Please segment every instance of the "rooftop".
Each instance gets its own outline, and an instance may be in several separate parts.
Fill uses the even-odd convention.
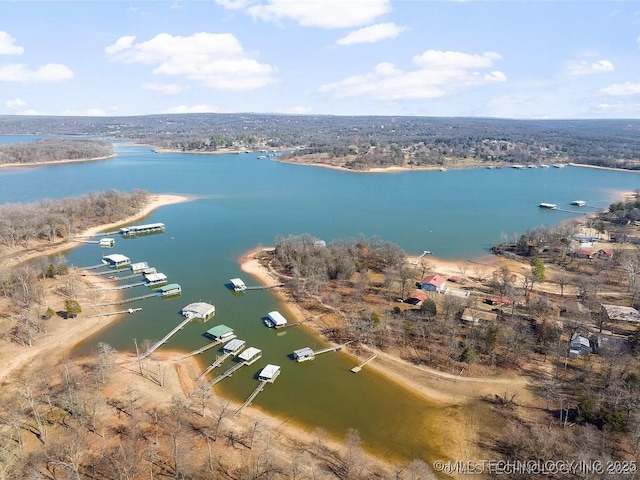
[[[215,312],[215,306],[207,303],[201,302],[195,302],[197,303],[192,303],[186,306],[182,310],[182,314],[191,313],[200,316],[205,317]]]
[[[249,360],[256,355],[262,353],[260,349],[254,347],[250,347],[246,349],[237,357],[242,360],[247,361]]]
[[[208,330],[207,330],[206,334],[213,337],[218,338],[228,335],[233,333],[233,329],[225,325],[221,324],[221,325],[216,326]]]
[[[125,261],[129,261],[130,259],[124,255],[120,254],[112,254],[102,257],[105,259],[112,262],[117,263]]]
[[[441,276],[436,274],[437,275],[430,275],[424,278],[422,281],[423,284],[430,284],[439,287],[444,284],[446,280],[445,278]]]
[[[607,304],[602,304],[602,309],[605,310],[607,317],[612,321],[621,321],[637,323],[640,322],[640,314],[635,308],[623,306]]]
[[[260,378],[271,379],[275,377],[278,373],[280,369],[280,366],[269,364],[260,371],[259,376]]]

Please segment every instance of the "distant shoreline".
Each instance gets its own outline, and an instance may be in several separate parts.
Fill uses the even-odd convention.
[[[636,173],[636,174],[640,173],[640,170],[633,170],[614,167],[608,167],[576,163],[571,163],[570,166],[574,166],[584,168],[596,169],[603,170],[616,171],[628,173]]]
[[[48,166],[64,164],[76,163],[80,163],[104,160],[110,159],[117,156],[116,152],[112,154],[107,156],[106,156],[78,159],[66,159],[60,160],[46,161],[23,163],[10,163],[0,164],[0,168],[14,168],[31,167]]]

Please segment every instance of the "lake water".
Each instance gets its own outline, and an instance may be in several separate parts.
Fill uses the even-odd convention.
[[[242,402],[257,385],[256,374],[267,362],[282,366],[282,375],[258,396],[253,405],[310,429],[320,425],[341,438],[349,426],[358,429],[367,447],[399,460],[440,458],[446,454],[446,445],[438,435],[438,425],[446,412],[366,368],[356,376],[348,370],[358,362],[343,353],[327,353],[310,362],[299,364],[288,358],[292,350],[306,346],[321,347],[323,343],[298,326],[279,332],[265,328],[260,319],[274,308],[293,318],[269,291],[251,291],[238,297],[224,286],[230,278],[240,276],[249,284],[257,283],[239,270],[238,259],[246,251],[260,245],[273,245],[275,236],[307,232],[326,241],[339,238],[376,235],[399,244],[411,255],[427,249],[444,258],[473,258],[487,253],[490,246],[500,240],[501,232],[513,234],[541,224],[552,224],[579,214],[538,209],[539,202],[551,202],[575,211],[568,202],[579,199],[594,207],[603,207],[618,199],[619,192],[636,190],[639,182],[636,174],[571,167],[561,169],[422,171],[387,174],[363,174],[284,164],[257,158],[259,154],[210,155],[171,153],[158,154],[148,147],[117,144],[118,157],[105,161],[34,168],[0,169],[0,202],[22,202],[71,196],[94,190],[143,188],[151,192],[197,195],[193,202],[163,207],[144,221],[166,223],[166,233],[127,240],[118,237],[112,253],[122,253],[137,261],[146,261],[184,288],[182,296],[171,300],[150,299],[127,306],[141,306],[143,311],[123,319],[89,341],[84,349],[102,340],[121,350],[133,350],[133,340],[158,339],[182,320],[179,310],[188,303],[201,300],[215,304],[217,315],[206,324],[192,323],[172,338],[167,347],[190,351],[209,342],[201,334],[221,322],[234,328],[238,337],[263,350],[263,358],[215,386],[217,392]],[[95,244],[75,248],[67,257],[73,265],[83,266],[99,263],[102,252]],[[200,357],[209,364],[220,352],[210,351]],[[125,292],[128,297],[148,292],[143,286]],[[0,137],[0,143],[8,143],[25,137]],[[228,360],[216,373],[233,363]]]

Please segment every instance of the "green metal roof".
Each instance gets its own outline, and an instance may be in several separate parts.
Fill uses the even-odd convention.
[[[174,284],[168,284],[157,289],[159,291],[164,292],[176,289],[180,289],[181,288],[179,284],[178,284],[172,283]]]
[[[226,334],[234,332],[233,331],[233,329],[225,325],[219,325],[209,329],[206,333],[207,335],[218,338]]]

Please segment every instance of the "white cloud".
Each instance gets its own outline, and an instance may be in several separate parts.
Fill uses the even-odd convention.
[[[28,104],[19,98],[14,98],[16,99],[7,100],[5,103],[6,107],[10,109],[18,109],[26,106]]]
[[[605,112],[622,113],[636,113],[640,112],[640,103],[630,104],[632,103],[624,103],[621,102],[617,103],[603,103],[598,105],[598,109]]]
[[[615,70],[613,63],[608,60],[605,59],[594,62],[585,61],[573,62],[567,66],[566,71],[568,75],[576,76],[597,74],[611,72]]]
[[[220,112],[220,108],[216,106],[204,104],[200,104],[196,105],[181,105],[162,110],[162,113],[170,114],[191,113],[216,113]]]
[[[24,48],[19,46],[15,45],[15,39],[5,31],[0,31],[0,55],[20,55],[24,52]]]
[[[23,64],[6,64],[0,66],[0,81],[30,83],[34,83],[57,82],[72,79],[74,76],[73,72],[67,67],[61,64],[47,64],[34,70],[29,69],[27,65]]]
[[[111,45],[106,47],[104,51],[108,54],[114,54],[131,48],[137,36],[123,36],[118,39],[115,43]]]
[[[277,69],[269,65],[262,64],[248,56],[240,43],[232,33],[212,33],[200,32],[187,37],[173,36],[167,33],[162,33],[147,41],[135,44],[131,37],[121,37],[115,44],[104,48],[111,60],[129,64],[138,63],[156,66],[152,71],[155,75],[169,75],[180,76],[200,82],[210,88],[239,91],[260,88],[274,82],[273,75]]]
[[[347,28],[369,24],[381,16],[391,11],[390,0],[234,0],[215,0],[218,4],[228,9],[243,10],[255,18],[267,21],[293,20],[302,26],[326,28]]]
[[[289,114],[307,114],[312,112],[312,108],[307,106],[295,106],[286,108],[276,110],[276,113]]]
[[[598,92],[599,94],[615,96],[633,95],[640,94],[640,82],[635,83],[628,81],[622,84],[613,84],[599,90]]]
[[[143,85],[145,89],[161,93],[161,94],[170,95],[178,94],[185,89],[180,85],[172,83],[171,84],[153,83],[147,83]]]
[[[385,23],[377,24],[362,28],[358,30],[351,32],[336,42],[339,45],[347,46],[359,43],[373,43],[383,40],[397,37],[402,31],[406,30],[406,27],[400,26],[392,22],[390,23]]]
[[[413,62],[420,68],[412,71],[404,71],[389,63],[381,63],[375,66],[373,71],[366,74],[349,77],[341,81],[328,84],[321,87],[320,92],[329,93],[338,98],[361,96],[367,96],[381,100],[422,99],[443,97],[466,88],[502,83],[506,81],[506,75],[500,71],[479,72],[475,69],[492,67],[494,62],[502,57],[498,53],[488,52],[480,55],[458,52],[429,50],[420,55],[413,57]]]

